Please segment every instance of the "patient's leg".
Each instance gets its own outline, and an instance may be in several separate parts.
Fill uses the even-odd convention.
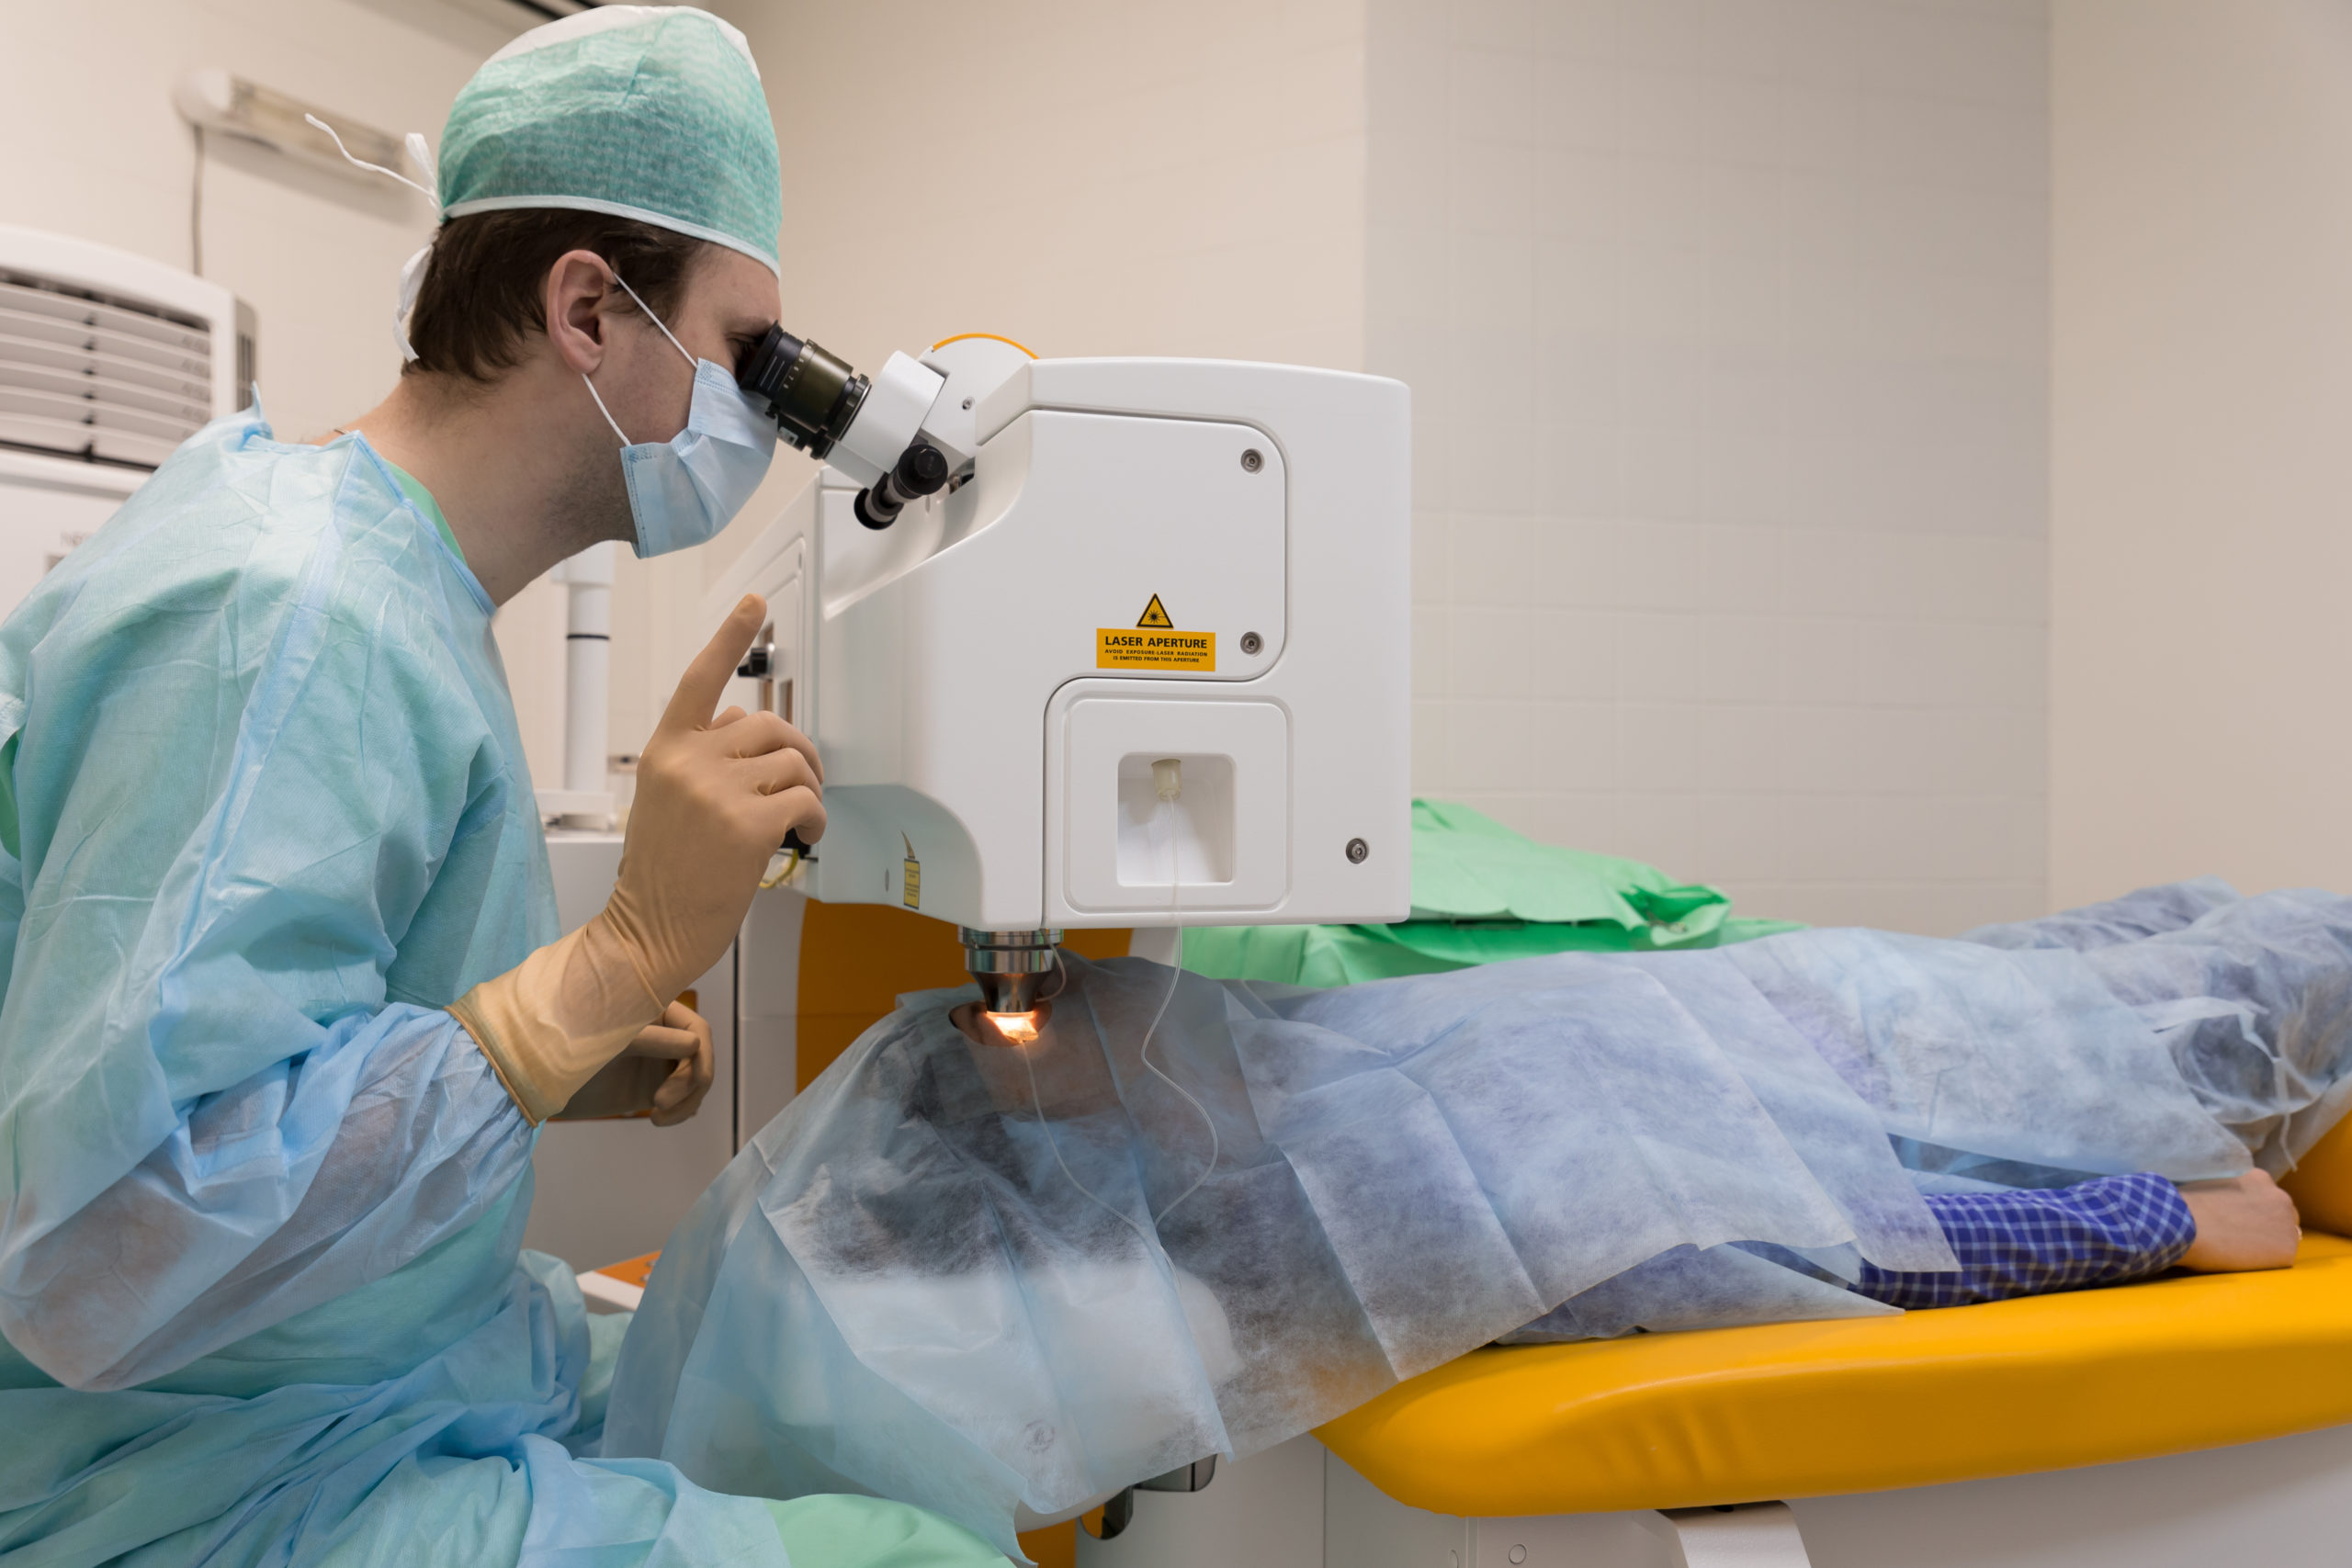
[[[2117,898],[2031,919],[1985,926],[1963,934],[1962,940],[2009,949],[2065,947],[2085,951],[2138,941],[2185,928],[2214,911],[2240,901],[2237,894],[2219,878],[2211,878],[2142,889]]]

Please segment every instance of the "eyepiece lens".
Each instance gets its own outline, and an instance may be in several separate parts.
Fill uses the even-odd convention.
[[[799,339],[774,326],[748,354],[739,370],[739,386],[765,400],[784,439],[822,459],[853,422],[869,387],[868,379],[814,343]]]

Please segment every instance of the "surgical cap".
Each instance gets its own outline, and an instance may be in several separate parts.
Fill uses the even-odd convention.
[[[492,55],[458,94],[445,129],[438,159],[439,195],[445,219],[500,209],[560,208],[614,214],[727,246],[780,271],[775,245],[781,222],[780,159],[772,119],[747,40],[738,29],[704,11],[687,6],[605,6],[532,29]]]

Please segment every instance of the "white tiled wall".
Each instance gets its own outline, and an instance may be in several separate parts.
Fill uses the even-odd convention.
[[[1730,889],[1747,912],[1939,932],[2041,909],[2044,879],[2049,18],[2041,0],[1928,5],[1882,0],[1371,0],[1366,368],[1406,378],[1416,389],[1416,789],[1474,803],[1538,838],[1634,855]]]

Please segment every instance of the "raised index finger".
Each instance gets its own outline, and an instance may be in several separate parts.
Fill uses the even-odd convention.
[[[657,728],[657,732],[684,732],[707,727],[726,685],[742,661],[765,616],[764,601],[757,594],[745,595],[683,675]]]

